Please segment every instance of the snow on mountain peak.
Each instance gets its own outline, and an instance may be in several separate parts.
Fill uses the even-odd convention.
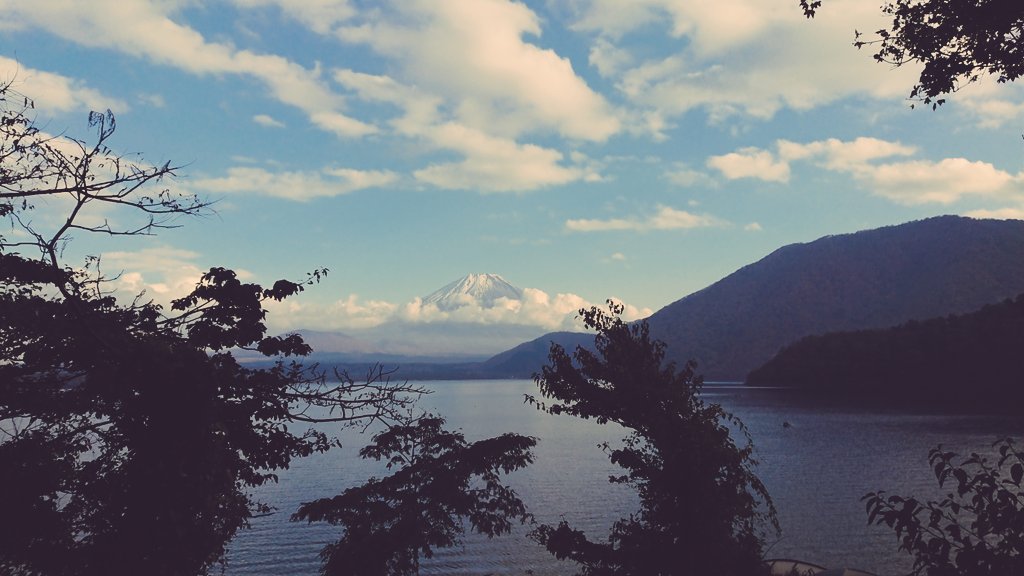
[[[523,293],[521,289],[512,285],[498,274],[470,274],[445,286],[423,298],[423,304],[433,304],[442,310],[453,310],[469,304],[475,304],[483,308],[493,307],[496,301],[501,298],[512,300],[521,300]]]

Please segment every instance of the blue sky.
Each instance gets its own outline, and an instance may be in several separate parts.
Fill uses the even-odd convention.
[[[103,253],[106,269],[123,272],[118,286],[126,293],[141,290],[160,301],[182,293],[206,267],[227,265],[262,283],[330,267],[328,281],[273,311],[274,329],[314,328],[348,330],[396,320],[424,322],[442,318],[415,300],[470,272],[495,272],[528,291],[529,302],[504,311],[468,310],[457,321],[514,322],[554,330],[578,306],[618,297],[638,316],[658,309],[789,243],[949,213],[986,217],[1024,217],[1024,101],[1020,87],[984,79],[958,93],[938,111],[910,108],[907,98],[917,70],[874,64],[869,51],[853,48],[854,30],[876,30],[887,23],[872,0],[832,0],[809,22],[795,0],[579,0],[516,2],[501,0],[226,0],[215,2],[180,0],[0,1],[0,73],[36,103],[38,121],[49,132],[85,137],[88,110],[110,108],[119,118],[112,145],[120,152],[141,152],[148,161],[183,165],[173,185],[217,200],[216,214],[148,238],[76,238],[77,253]]]

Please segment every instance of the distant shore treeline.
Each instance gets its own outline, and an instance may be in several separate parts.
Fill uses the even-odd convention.
[[[747,384],[755,386],[784,385],[818,390],[860,394],[867,393],[899,399],[919,399],[924,402],[955,403],[967,405],[990,405],[1024,399],[1024,294],[997,304],[989,305],[973,313],[909,322],[887,329],[838,332],[804,338],[785,348],[771,360],[749,374]]]

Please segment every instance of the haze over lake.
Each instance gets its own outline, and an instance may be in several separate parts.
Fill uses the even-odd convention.
[[[706,385],[703,397],[735,413],[747,426],[757,449],[758,471],[775,501],[783,531],[779,539],[769,538],[767,558],[798,558],[831,567],[857,567],[884,575],[908,572],[911,558],[897,553],[895,536],[886,529],[867,526],[861,495],[879,488],[898,495],[935,496],[935,481],[927,462],[928,450],[940,443],[957,453],[986,452],[997,437],[1022,435],[1024,423],[987,415],[916,412],[881,407],[817,402],[783,389],[752,389],[731,385]],[[425,382],[435,392],[421,400],[420,407],[445,415],[451,428],[461,428],[470,441],[511,431],[539,437],[535,464],[510,476],[509,483],[515,487],[540,522],[557,523],[562,517],[592,537],[603,537],[613,521],[636,510],[637,499],[629,489],[607,483],[607,476],[618,471],[596,445],[603,441],[616,441],[624,435],[621,428],[544,414],[523,403],[523,395],[537,393],[532,380]],[[232,543],[227,570],[229,576],[316,575],[319,549],[340,534],[333,526],[288,523],[288,516],[304,501],[330,496],[385,470],[378,463],[359,460],[356,453],[370,438],[350,429],[343,434],[344,449],[302,460],[281,475],[280,482],[259,492],[264,501],[279,508],[277,514],[253,520],[251,529],[240,533]],[[537,575],[573,573],[574,565],[554,560],[520,530],[494,540],[468,535],[463,547],[440,551],[423,566],[423,574],[522,574],[531,569]]]

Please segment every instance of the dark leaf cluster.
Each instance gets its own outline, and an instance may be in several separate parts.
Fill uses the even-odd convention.
[[[882,3],[882,12],[892,18],[891,27],[878,30],[874,39],[863,40],[858,32],[854,45],[859,48],[870,45],[875,48],[874,60],[897,67],[912,63],[922,64],[922,69],[918,81],[911,90],[910,97],[934,108],[945,102],[942,96],[952,93],[984,76],[994,76],[999,83],[1014,81],[1024,73],[1024,4],[1016,0],[896,0]],[[800,0],[801,7],[808,18],[813,17],[821,6],[821,0]]]
[[[468,521],[472,530],[491,537],[509,532],[513,521],[527,522],[531,517],[517,494],[501,482],[501,476],[530,464],[536,439],[510,433],[469,444],[461,433],[444,429],[444,419],[429,413],[406,421],[374,435],[371,443],[360,451],[361,457],[384,461],[393,474],[383,478],[372,478],[363,485],[347,489],[340,495],[303,504],[291,520],[320,521],[342,526],[346,530],[340,540],[325,547],[321,553],[323,574],[362,576],[417,574],[421,558],[431,558],[435,549],[457,545],[465,531],[464,522]]]
[[[152,167],[116,156],[105,144],[117,126],[111,113],[92,113],[88,121],[96,131],[95,143],[43,135],[26,114],[33,107],[4,86],[0,94],[0,218],[21,232],[13,242],[0,237],[0,515],[0,573],[24,575],[188,575],[205,573],[223,557],[226,543],[255,514],[269,511],[252,497],[252,489],[271,481],[296,458],[331,449],[337,440],[302,423],[367,422],[403,411],[419,390],[391,382],[379,366],[360,384],[340,373],[332,380],[316,368],[285,361],[285,355],[306,355],[310,349],[298,336],[268,337],[263,302],[292,296],[327,272],[319,269],[302,282],[282,280],[268,288],[240,281],[230,269],[214,268],[168,312],[138,298],[127,305],[113,298],[96,256],[77,269],[61,261],[63,248],[73,230],[115,234],[146,234],[177,217],[202,213],[205,202],[166,191],[149,194],[146,187],[174,174],[168,165]],[[141,224],[124,227],[80,225],[80,218],[96,203],[130,208],[126,216],[142,216]],[[66,197],[68,211],[45,233],[28,215],[39,197]],[[270,369],[252,369],[240,364],[230,350],[247,347],[277,357]]]
[[[296,336],[283,337],[265,337],[264,321],[266,312],[259,304],[265,300],[279,301],[304,290],[303,284],[280,279],[270,288],[264,288],[256,284],[241,282],[233,270],[222,268],[213,268],[203,275],[197,287],[188,295],[172,302],[172,309],[181,312],[170,324],[177,329],[184,329],[190,339],[213,350],[220,350],[228,348],[244,348],[255,342],[257,350],[267,355],[306,356],[312,350]],[[316,271],[316,279],[326,275],[327,269]],[[311,279],[306,284],[316,282]]]
[[[225,543],[259,506],[246,492],[274,478],[274,471],[288,466],[293,458],[328,449],[332,443],[323,432],[294,433],[287,427],[293,407],[290,391],[297,386],[322,386],[319,375],[281,364],[270,370],[243,369],[229,353],[207,354],[207,343],[169,329],[152,306],[120,307],[110,297],[66,299],[51,284],[25,283],[5,272],[38,267],[13,255],[3,255],[4,290],[0,297],[0,416],[4,428],[0,445],[0,494],[5,520],[0,537],[0,565],[7,573],[74,574],[197,574],[220,557]],[[44,554],[40,546],[54,546]]]
[[[270,369],[253,370],[241,366],[230,352],[207,352],[227,342],[241,346],[274,344],[276,353],[302,353],[308,348],[300,340],[267,338],[263,324],[219,325],[215,332],[179,331],[152,306],[121,307],[110,298],[83,298],[72,303],[40,283],[24,283],[9,271],[37,271],[47,278],[46,266],[3,254],[4,289],[0,296],[0,413],[3,436],[0,440],[0,508],[5,511],[0,537],[0,569],[18,574],[200,574],[222,557],[225,544],[252,515],[267,510],[250,496],[250,490],[272,480],[296,458],[331,449],[336,443],[325,432],[295,426],[302,422],[348,422],[381,417],[405,405],[410,387],[390,384],[379,369],[362,384],[344,378],[336,383],[317,370],[279,361]],[[248,301],[238,294],[204,294],[210,310],[225,306],[249,317],[263,314],[257,289]]]
[[[952,488],[941,500],[923,502],[915,498],[875,492],[864,496],[869,523],[888,526],[893,529],[899,542],[899,549],[914,556],[913,574],[923,576],[992,576],[1024,573],[1024,494],[1021,483],[1024,478],[1024,453],[1009,439],[1002,439],[992,446],[998,448],[998,457],[994,461],[975,453],[955,465],[956,454],[938,447],[930,451],[929,458],[940,488]]]

